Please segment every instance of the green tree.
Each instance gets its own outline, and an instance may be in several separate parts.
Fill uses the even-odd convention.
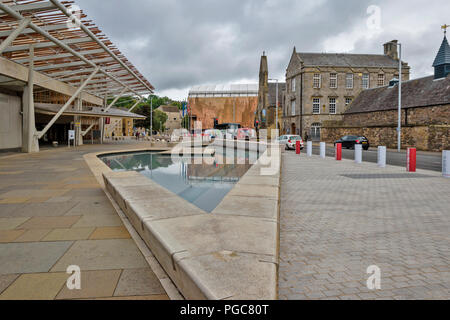
[[[168,97],[162,97],[155,95],[150,95],[135,107],[132,112],[146,117],[146,120],[139,120],[135,121],[135,126],[150,129],[150,107],[152,104],[154,113],[153,116],[153,129],[159,131],[161,130],[159,121],[161,121],[164,129],[164,125],[167,120],[167,115],[161,112],[157,110],[160,106],[167,105],[173,105],[177,106],[181,111],[182,107],[182,102],[173,100]],[[125,109],[123,110],[130,109],[137,101],[135,97],[126,96],[118,99],[114,106],[116,108]],[[113,100],[113,98],[107,100],[108,106]],[[156,111],[158,111],[158,115],[156,115]],[[164,116],[160,115],[159,113],[163,114]]]
[[[159,131],[160,132],[165,130],[165,124],[168,118],[167,114],[158,110],[155,110],[153,114],[153,130]]]

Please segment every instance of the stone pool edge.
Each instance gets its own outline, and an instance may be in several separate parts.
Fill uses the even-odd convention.
[[[150,267],[157,277],[170,299],[171,300],[185,300],[182,296],[167,274],[163,269],[148,247],[131,224],[128,218],[120,208],[114,199],[106,189],[104,184],[103,173],[106,172],[111,172],[111,169],[102,161],[97,157],[99,156],[117,153],[122,153],[150,151],[165,151],[170,150],[170,148],[162,147],[146,147],[142,148],[138,148],[122,150],[112,151],[97,152],[86,154],[83,157],[92,173],[110,201],[116,212],[126,228]]]
[[[114,172],[99,159],[98,155],[127,153],[152,149],[143,149],[96,153],[85,155],[86,160],[97,179],[102,180],[101,184],[123,211],[139,236],[143,239],[176,286],[187,299],[241,299],[272,300],[277,299],[279,248],[279,221],[281,158],[280,154],[278,174],[271,176],[260,176],[261,164],[253,165],[247,173],[211,214],[206,213],[147,178],[135,172]],[[168,208],[154,214],[148,209],[163,197],[167,197],[171,203]],[[147,198],[145,194],[155,194],[159,196],[153,200]],[[236,208],[236,203],[244,204],[240,208]],[[164,148],[154,148],[159,151]]]

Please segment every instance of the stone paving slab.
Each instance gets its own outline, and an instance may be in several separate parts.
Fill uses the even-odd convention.
[[[143,291],[141,283],[130,281],[124,282],[126,289],[119,298],[114,296],[120,277],[125,270],[143,270],[142,273],[153,275],[142,278],[152,288],[161,286],[159,279],[164,277],[155,263],[151,264],[159,275],[157,279],[143,255],[132,241],[121,220],[116,209],[111,204],[98,181],[85,162],[83,156],[89,153],[105,151],[134,149],[137,145],[88,145],[71,149],[59,148],[31,155],[19,154],[7,157],[0,157],[0,171],[9,173],[1,175],[0,182],[0,299],[79,299],[156,299],[168,299],[165,289],[153,292]],[[70,260],[71,264],[78,265],[72,258],[86,265],[87,269],[81,268],[81,278],[86,290],[68,293],[64,290],[69,275],[65,272]],[[138,295],[127,296],[134,290]],[[49,271],[57,266],[58,272]],[[101,241],[111,241],[107,246]],[[169,285],[163,287],[171,290]]]
[[[69,290],[65,285],[61,290],[56,297],[56,299],[85,299],[102,298],[109,297],[113,296],[117,283],[122,272],[122,270],[99,270],[97,271],[88,271],[84,272],[81,281],[81,290]]]
[[[67,280],[67,273],[36,273],[34,274],[26,274],[22,275],[9,286],[0,296],[0,300],[49,300],[54,299]]]
[[[159,295],[164,294],[164,289],[158,281],[154,273],[147,269],[125,269],[122,273],[114,295],[117,296],[136,296]]]
[[[113,239],[109,240],[88,240],[78,241],[66,252],[64,256],[59,259],[52,269],[52,272],[65,271],[69,265],[78,265],[83,270],[106,270],[115,269],[138,268],[146,267],[147,263],[131,239]]]
[[[52,267],[61,257],[74,242],[49,242],[45,243],[37,242],[32,243],[8,243],[0,245],[0,274],[34,273],[41,272],[48,272]]]
[[[450,213],[449,206],[450,180],[442,178],[438,173],[420,170],[416,173],[406,173],[405,169],[398,167],[377,168],[376,164],[366,163],[358,165],[348,160],[338,162],[332,159],[323,160],[316,157],[309,158],[291,153],[284,153],[281,192],[281,223],[279,289],[280,299],[340,299],[344,300],[369,299],[450,299]],[[367,267],[377,265],[381,270],[381,290],[368,290],[366,283],[368,278]]]

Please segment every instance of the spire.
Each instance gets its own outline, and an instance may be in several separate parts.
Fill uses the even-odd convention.
[[[448,42],[445,34],[444,33],[444,38],[441,45],[434,62],[432,67],[440,66],[438,65],[450,64],[450,46]]]
[[[433,66],[435,70],[435,79],[438,79],[446,77],[450,72],[450,46],[447,40],[446,33],[448,27],[450,27],[450,26],[446,25],[442,26],[442,28],[444,31],[444,38],[441,45],[433,64]]]

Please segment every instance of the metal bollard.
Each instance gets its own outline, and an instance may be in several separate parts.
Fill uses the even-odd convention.
[[[307,144],[307,155],[308,157],[312,157],[312,141],[308,141]]]
[[[326,144],[325,142],[321,142],[320,145],[320,157],[324,159],[326,158]]]
[[[443,153],[443,177],[448,178],[450,178],[450,151],[448,150],[444,150]]]
[[[381,168],[385,168],[386,166],[386,150],[387,150],[385,146],[379,146],[378,149],[378,166]]]
[[[341,161],[342,159],[342,143],[337,143],[335,147],[335,158],[337,161]]]
[[[408,148],[407,151],[407,171],[410,172],[416,172],[416,148]]]
[[[356,146],[355,144],[355,161],[357,164],[361,164],[362,162],[362,154],[363,150],[362,145],[357,144]]]

